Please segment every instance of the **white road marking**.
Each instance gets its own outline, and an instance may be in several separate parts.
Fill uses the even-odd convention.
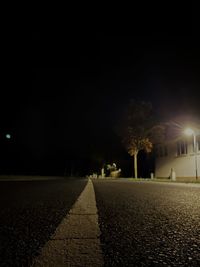
[[[98,217],[96,205],[95,195],[93,185],[91,180],[89,180],[85,188],[72,208],[67,216],[63,220],[56,230],[54,234],[51,238],[46,244],[42,250],[40,255],[34,260],[32,267],[64,267],[68,266],[73,267],[77,266],[84,267],[98,267],[103,266],[103,256],[99,237],[100,235],[100,231],[98,223]]]

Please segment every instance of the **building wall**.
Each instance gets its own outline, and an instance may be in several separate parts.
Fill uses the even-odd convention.
[[[155,177],[160,178],[168,178],[171,176],[170,175],[172,167],[176,174],[176,177],[187,178],[196,177],[195,164],[195,155],[193,151],[193,147],[192,142],[188,143],[188,153],[185,155],[177,155],[177,146],[176,142],[174,142],[167,146],[167,149],[168,153],[166,156],[158,157],[156,158],[156,162]],[[198,175],[200,178],[200,151],[198,151],[197,155]]]

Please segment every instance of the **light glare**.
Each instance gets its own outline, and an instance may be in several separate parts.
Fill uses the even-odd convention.
[[[194,134],[194,132],[191,128],[187,128],[186,130],[185,128],[184,134],[190,136]]]

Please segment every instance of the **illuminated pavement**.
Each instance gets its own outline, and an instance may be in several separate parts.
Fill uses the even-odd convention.
[[[102,232],[101,239],[104,256],[105,266],[200,266],[200,186],[190,185],[144,182],[116,181],[94,180],[94,186],[96,194],[97,206],[99,213],[100,229]]]
[[[55,266],[58,262],[63,263],[58,266],[65,266],[70,257],[70,262],[67,266],[85,266],[81,263],[87,262],[86,266],[101,266],[103,261],[105,266],[199,266],[200,260],[200,185],[175,184],[146,182],[134,182],[126,180],[93,180],[96,195],[98,214],[96,208],[94,193],[91,185],[86,189],[86,180],[72,180],[26,181],[0,182],[0,266],[31,266],[34,259],[38,266]],[[104,259],[100,259],[102,251]],[[99,227],[96,221],[99,220]]]

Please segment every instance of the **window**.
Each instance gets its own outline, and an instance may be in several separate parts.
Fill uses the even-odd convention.
[[[193,144],[192,145],[194,154],[195,153],[200,151],[200,135],[199,135],[197,136],[196,137],[196,148],[194,145],[194,141],[192,141]]]
[[[188,153],[188,148],[187,141],[181,140],[177,142],[177,155],[179,156],[180,155],[184,155]]]
[[[161,145],[159,148],[159,156],[162,157],[164,156],[163,151],[163,147]]]
[[[168,156],[168,151],[167,146],[164,146],[164,156]]]
[[[200,135],[198,135],[196,140],[197,144],[197,151],[200,151]]]
[[[160,145],[156,147],[156,156],[159,157],[164,157],[168,156],[168,153],[167,146],[162,146]]]

